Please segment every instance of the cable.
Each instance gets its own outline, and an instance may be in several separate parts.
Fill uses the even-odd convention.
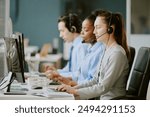
[[[0,88],[8,80],[4,81],[4,79],[5,79],[6,75],[2,79],[0,79]],[[3,81],[4,81],[4,82]]]
[[[110,37],[110,33],[106,43],[106,47],[105,47],[103,55],[102,55],[99,67],[98,78],[100,75],[100,70],[102,65],[102,61],[104,57],[105,53],[107,49],[108,44]]]
[[[0,84],[0,87],[6,82],[8,81],[6,80]]]
[[[108,32],[109,36],[107,40],[105,49],[101,59],[99,68],[98,77],[100,76],[100,71],[102,63],[102,61],[104,57],[105,53],[107,49],[107,47],[109,43],[110,38],[110,34],[113,32],[113,28],[111,26],[112,18],[113,14],[111,13],[110,12],[110,17],[108,25],[107,34]],[[104,32],[101,36],[105,34]]]
[[[3,81],[5,77],[4,76],[1,80],[0,78],[0,83],[2,83],[2,81]],[[0,84],[0,86],[1,86],[1,85]]]
[[[15,76],[14,78],[12,74],[12,79],[11,77],[10,81],[5,87],[1,88],[0,89],[2,90],[9,86],[15,79]],[[0,87],[5,83],[9,80],[5,80],[0,86]],[[3,80],[4,80],[4,79],[3,78]]]

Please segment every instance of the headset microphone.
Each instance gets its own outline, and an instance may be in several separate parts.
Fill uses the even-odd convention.
[[[108,32],[104,32],[104,33],[98,36],[97,39],[107,33]]]

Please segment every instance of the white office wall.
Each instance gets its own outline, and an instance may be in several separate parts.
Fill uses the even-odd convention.
[[[136,48],[137,51],[141,46],[150,47],[150,35],[131,35],[130,38],[130,45]]]

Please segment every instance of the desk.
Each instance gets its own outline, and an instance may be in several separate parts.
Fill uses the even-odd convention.
[[[39,93],[43,91],[38,89],[37,89],[35,90],[29,91],[28,90],[27,95],[4,95],[3,92],[0,92],[0,100],[74,100],[74,96],[71,94],[69,94],[65,92],[58,92],[50,93],[52,94],[48,97],[44,97],[32,95],[34,93]],[[56,86],[51,85],[50,87],[54,87],[53,88],[57,86],[55,85]]]
[[[61,64],[62,54],[61,53],[57,54],[48,54],[48,55],[44,57],[40,57],[38,53],[36,56],[28,56],[24,59],[27,61],[29,67],[29,71],[31,66],[33,70],[34,69],[33,71],[38,71],[43,72],[43,71],[39,69],[42,69],[40,65],[39,67],[40,63],[54,64],[53,65],[57,68],[61,68]]]
[[[15,81],[11,84],[11,88],[10,89],[14,91],[13,89],[14,89],[13,87],[17,87],[15,88],[16,89],[18,90],[15,90],[21,92],[22,90],[20,89],[28,89],[28,91],[23,91],[27,94],[25,95],[4,95],[4,92],[6,91],[0,91],[0,100],[74,100],[74,96],[71,94],[69,94],[65,92],[56,92],[49,90],[46,90],[51,88],[55,88],[59,85],[48,85],[46,88],[46,89],[35,89],[31,88],[33,89],[29,88],[32,86],[29,86],[29,79],[30,79],[29,77],[27,81],[26,79],[26,83],[23,84],[19,83],[14,83]],[[43,86],[46,84],[41,84],[39,85]],[[44,95],[39,95],[40,94],[46,94]],[[38,81],[37,82],[38,82],[42,81],[40,80]],[[20,85],[20,88],[17,88],[19,87]],[[35,83],[36,83],[36,82],[32,82]],[[34,95],[37,94],[38,94],[38,95]],[[48,91],[48,93],[46,92]]]
[[[55,62],[62,58],[62,54],[60,53],[56,54],[49,54],[44,57],[40,57],[39,53],[38,55],[37,53],[36,56],[32,56],[24,58],[27,60],[33,61],[37,61],[37,60],[41,62],[43,61],[48,62]]]
[[[31,53],[37,53],[39,49],[39,47],[37,46],[28,46],[24,48],[25,50],[25,56],[31,55]]]

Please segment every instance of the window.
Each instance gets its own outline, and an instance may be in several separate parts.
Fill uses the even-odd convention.
[[[150,6],[150,0],[131,0],[131,34],[150,34],[150,9],[149,4]]]
[[[4,36],[4,32],[5,28],[4,29],[5,19],[4,21],[5,17],[5,6],[4,8],[5,4],[5,0],[0,0],[0,37]]]

